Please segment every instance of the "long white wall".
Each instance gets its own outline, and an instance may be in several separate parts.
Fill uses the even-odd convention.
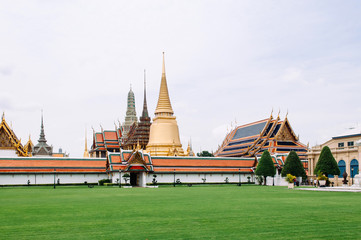
[[[229,183],[239,183],[239,174],[228,174],[212,173],[203,174],[205,173],[200,174],[196,173],[176,173],[174,176],[174,173],[151,173],[145,174],[144,179],[142,173],[140,173],[140,179],[139,177],[140,184],[138,185],[152,184],[153,179],[153,175],[157,175],[156,179],[158,183],[174,183],[174,177],[176,181],[178,178],[181,183],[203,183],[203,179],[206,179],[204,183],[225,183],[227,177]],[[244,174],[240,174],[241,182],[248,182],[248,176],[251,183],[255,181],[253,174]],[[111,177],[113,183],[116,183],[119,178],[119,172],[114,172]],[[123,177],[121,180],[123,184],[124,182]]]
[[[194,173],[175,173],[177,174],[171,173],[164,173],[156,174],[158,173],[147,174],[147,183],[152,183],[153,177],[153,175],[157,175],[156,179],[158,183],[173,183],[175,178],[176,182],[178,178],[181,183],[203,183],[205,178],[205,183],[225,183],[227,177],[229,183],[238,183],[240,179],[242,183],[248,181],[247,177],[250,177],[250,182],[254,181],[253,174],[233,174],[208,173],[207,174],[201,173],[202,174]]]
[[[38,174],[0,174],[0,185],[26,185],[30,179],[30,184],[54,184],[54,173],[46,173],[42,174]],[[69,173],[64,174],[56,173],[55,176],[56,183],[59,179],[60,184],[67,184],[84,183],[85,181],[88,183],[97,183],[98,180],[108,178],[107,174],[103,173],[96,174],[92,173],[84,173],[86,174],[81,173],[67,174]]]

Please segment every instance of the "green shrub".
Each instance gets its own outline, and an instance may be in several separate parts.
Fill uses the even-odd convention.
[[[276,173],[276,170],[274,166],[274,164],[272,158],[270,154],[266,149],[262,154],[257,166],[255,173],[258,177],[262,176],[264,181],[264,185],[266,185],[266,177],[269,176],[273,177]]]
[[[290,174],[297,177],[305,177],[306,175],[304,167],[297,154],[295,151],[291,151],[287,157],[283,168],[281,174],[284,178],[288,174]]]
[[[111,183],[111,180],[109,179],[102,179],[98,181],[99,185],[104,185],[104,183]]]

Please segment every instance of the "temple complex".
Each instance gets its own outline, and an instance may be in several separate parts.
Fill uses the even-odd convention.
[[[41,127],[40,136],[37,144],[33,147],[33,151],[32,155],[35,156],[52,156],[53,152],[53,147],[48,145],[45,137],[43,120],[43,116],[42,114],[41,121]]]
[[[153,156],[183,156],[185,155],[180,141],[178,125],[172,108],[169,96],[166,78],[165,67],[164,52],[163,54],[162,75],[159,96],[157,106],[155,112],[155,117],[152,124],[150,128],[149,142],[145,150]]]
[[[295,151],[304,163],[306,170],[307,168],[307,146],[298,141],[299,139],[292,129],[287,117],[282,121],[278,115],[275,120],[272,115],[269,118],[237,127],[227,134],[222,144],[215,153],[214,155],[218,157],[251,157],[255,156],[260,157],[263,151],[268,150],[272,154],[287,154],[291,151]]]
[[[142,114],[138,121],[135,109],[135,98],[131,87],[128,95],[125,122],[116,124],[114,130],[93,131],[93,141],[90,150],[88,151],[86,134],[83,158],[64,158],[62,151],[54,155],[52,146],[48,145],[45,137],[43,119],[42,114],[40,137],[35,147],[30,139],[24,148],[3,118],[0,127],[0,150],[5,150],[6,155],[0,156],[0,185],[33,183],[37,184],[62,183],[94,183],[103,178],[111,179],[113,183],[120,183],[127,173],[130,178],[130,185],[144,187],[148,185],[153,185],[157,182],[164,183],[227,183],[255,182],[254,170],[263,151],[268,150],[278,171],[273,180],[274,185],[288,184],[279,175],[289,151],[296,151],[304,165],[307,169],[307,147],[299,141],[298,137],[293,131],[286,115],[285,119],[273,118],[272,113],[269,118],[237,127],[227,134],[222,144],[215,153],[215,157],[195,157],[190,141],[185,152],[180,141],[178,125],[172,107],[169,95],[165,70],[165,61],[163,52],[162,72],[159,95],[152,124],[148,111],[146,95],[146,82],[144,73],[144,97]],[[25,158],[32,155],[35,157]]]

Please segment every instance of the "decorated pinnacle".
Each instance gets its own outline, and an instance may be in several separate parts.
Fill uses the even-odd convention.
[[[148,112],[147,106],[146,95],[146,70],[144,70],[144,98],[143,109],[142,116],[143,118],[147,118],[149,117]]]
[[[163,53],[163,57],[162,74],[161,83],[158,101],[157,107],[155,111],[155,115],[157,115],[161,113],[167,113],[171,115],[173,115],[174,112],[173,112],[169,96],[167,84],[165,71],[165,67],[164,52]]]
[[[42,110],[41,123],[41,129],[40,136],[38,141],[39,143],[42,142],[46,143],[47,141],[45,138],[44,128],[43,119],[43,112]]]

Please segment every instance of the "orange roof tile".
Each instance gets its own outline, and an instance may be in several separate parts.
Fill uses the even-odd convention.
[[[97,133],[95,134],[96,140],[96,142],[104,142],[104,141],[102,133]]]
[[[252,169],[246,168],[247,169],[242,169],[239,171],[239,168],[174,168],[176,169],[170,168],[162,168],[154,167],[154,171],[157,172],[174,172],[174,169],[176,173],[178,172],[242,172],[240,173],[249,172],[253,172]]]
[[[0,158],[0,173],[3,172],[48,172],[50,171],[53,172],[55,168],[57,172],[105,172],[106,163],[106,159],[80,159],[58,158]]]
[[[222,158],[216,158],[212,159],[208,158],[207,159],[197,158],[191,158],[187,159],[179,158],[162,158],[152,157],[152,160],[154,167],[159,166],[177,166],[210,167],[253,167],[254,163],[254,159],[244,160],[238,160]]]
[[[115,131],[104,131],[104,138],[107,142],[107,140],[111,140],[118,141],[118,139],[117,135]]]

